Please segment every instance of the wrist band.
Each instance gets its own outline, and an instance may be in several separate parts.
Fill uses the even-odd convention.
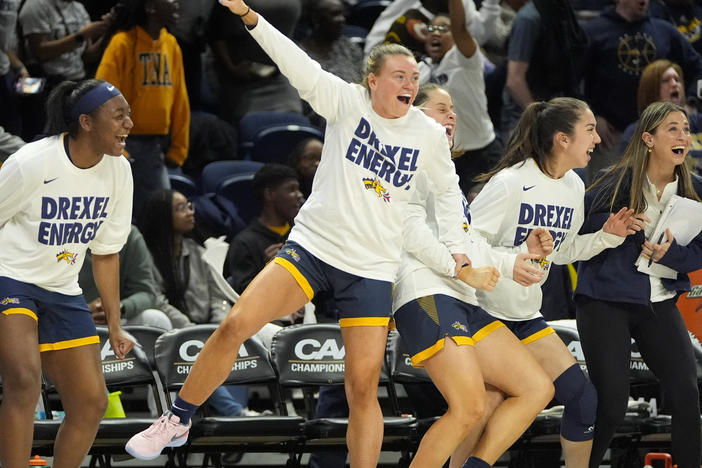
[[[250,10],[251,10],[250,6],[247,6],[247,11],[243,14],[238,14],[236,15],[242,18],[249,14]]]

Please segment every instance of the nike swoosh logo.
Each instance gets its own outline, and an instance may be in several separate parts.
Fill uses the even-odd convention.
[[[44,184],[48,184],[48,183],[52,182],[58,178],[59,177],[54,177],[56,178],[45,180],[43,182]]]
[[[528,186],[523,186],[523,191],[526,191],[531,189],[535,187],[535,185],[534,185],[527,187]]]
[[[107,86],[108,91],[111,91],[115,89],[114,86],[110,85]]]

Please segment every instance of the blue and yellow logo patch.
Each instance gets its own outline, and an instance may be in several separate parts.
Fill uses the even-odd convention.
[[[388,191],[383,187],[378,179],[362,178],[364,185],[367,190],[374,190],[376,194],[386,202],[390,202],[390,195]]]
[[[542,257],[537,259],[532,260],[532,263],[543,270],[546,271],[549,269],[550,263],[546,258]]]
[[[63,250],[56,255],[57,261],[57,262],[66,261],[67,264],[75,264],[76,261],[78,257],[78,253],[72,253],[66,250]]]
[[[7,297],[0,300],[0,305],[15,304],[19,304],[20,302],[18,298],[11,297]]]
[[[463,324],[457,321],[456,321],[451,325],[452,327],[452,328],[463,331],[463,332],[468,333],[468,329],[467,329],[466,325]]]
[[[300,260],[300,256],[295,250],[291,248],[287,248],[286,250],[285,248],[285,253],[289,255],[291,257],[297,262],[301,261]]]

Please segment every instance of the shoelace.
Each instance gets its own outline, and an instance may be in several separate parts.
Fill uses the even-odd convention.
[[[157,436],[167,431],[167,424],[169,420],[167,416],[163,415],[153,424],[145,431],[144,436],[147,438],[156,438],[153,436]]]

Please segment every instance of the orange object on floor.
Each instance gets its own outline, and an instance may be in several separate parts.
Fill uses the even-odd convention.
[[[47,460],[43,459],[38,455],[35,455],[34,457],[29,460],[29,466],[46,466],[47,464]]]

